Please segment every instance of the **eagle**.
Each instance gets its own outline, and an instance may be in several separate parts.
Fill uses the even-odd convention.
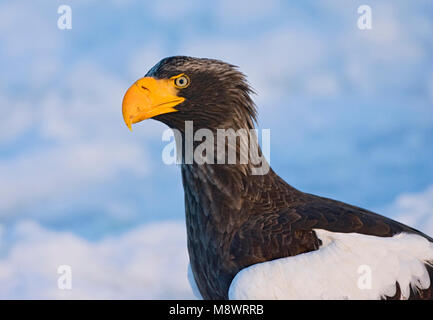
[[[371,211],[335,200],[303,192],[288,184],[270,167],[257,173],[257,164],[250,158],[243,162],[239,161],[246,146],[242,139],[226,139],[226,145],[206,154],[206,161],[186,161],[187,153],[181,155],[180,166],[184,191],[185,216],[189,259],[188,277],[194,292],[199,298],[220,300],[233,299],[433,299],[433,239],[420,231]],[[182,148],[182,141],[188,140],[187,123],[193,123],[193,134],[204,128],[213,135],[216,143],[219,130],[241,130],[254,131],[257,120],[257,109],[251,97],[253,92],[243,73],[236,66],[216,59],[175,56],[162,59],[126,91],[122,104],[123,119],[130,130],[133,124],[152,118],[179,132],[180,139],[176,139],[177,148]],[[256,139],[250,139],[250,147],[258,149],[258,156],[263,155]],[[227,162],[228,150],[234,150],[237,157],[235,162]],[[198,141],[193,141],[193,148],[197,148]]]

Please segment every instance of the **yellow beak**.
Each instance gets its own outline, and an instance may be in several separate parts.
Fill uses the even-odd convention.
[[[154,117],[161,114],[169,113],[179,111],[173,107],[181,103],[186,99],[177,95],[178,91],[174,85],[172,80],[168,79],[157,79],[150,77],[145,77],[136,81],[127,91],[123,99],[122,106],[122,111],[124,120],[129,129],[132,131],[131,125],[146,119]]]

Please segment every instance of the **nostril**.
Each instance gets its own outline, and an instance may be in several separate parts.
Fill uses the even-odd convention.
[[[145,90],[149,90],[148,91],[150,90],[146,87],[142,85],[141,88]]]

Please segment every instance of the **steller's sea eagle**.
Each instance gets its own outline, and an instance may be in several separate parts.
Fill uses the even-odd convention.
[[[270,168],[261,174],[253,173],[257,166],[248,159],[244,162],[223,162],[217,151],[207,162],[185,161],[186,154],[182,155],[181,169],[184,191],[188,249],[190,261],[188,275],[195,294],[205,299],[433,299],[433,239],[411,227],[364,209],[334,200],[302,192],[289,185]],[[125,94],[122,106],[124,121],[131,130],[131,124],[150,118],[160,121],[179,132],[183,140],[187,139],[186,122],[192,121],[194,133],[203,128],[208,129],[215,137],[216,144],[218,130],[254,129],[256,109],[250,95],[252,91],[243,74],[234,66],[219,60],[179,56],[162,59],[145,76],[134,83]],[[239,160],[243,149],[242,142],[235,139],[234,145],[227,145],[227,149],[235,150]],[[225,161],[229,152],[222,152]]]

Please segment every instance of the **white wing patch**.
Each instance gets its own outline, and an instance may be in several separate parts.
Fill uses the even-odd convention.
[[[390,237],[380,237],[351,233],[335,233],[319,229],[314,230],[323,244],[318,250],[291,257],[278,259],[253,265],[242,270],[235,276],[229,289],[229,299],[379,299],[384,296],[394,296],[396,292],[396,282],[400,284],[402,299],[408,298],[410,294],[410,288],[426,289],[430,287],[430,280],[425,264],[433,263],[433,243],[418,235],[403,233]]]
[[[188,268],[187,275],[193,293],[197,299],[201,300],[203,299],[198,288],[192,272],[191,266],[192,265],[188,264]]]

